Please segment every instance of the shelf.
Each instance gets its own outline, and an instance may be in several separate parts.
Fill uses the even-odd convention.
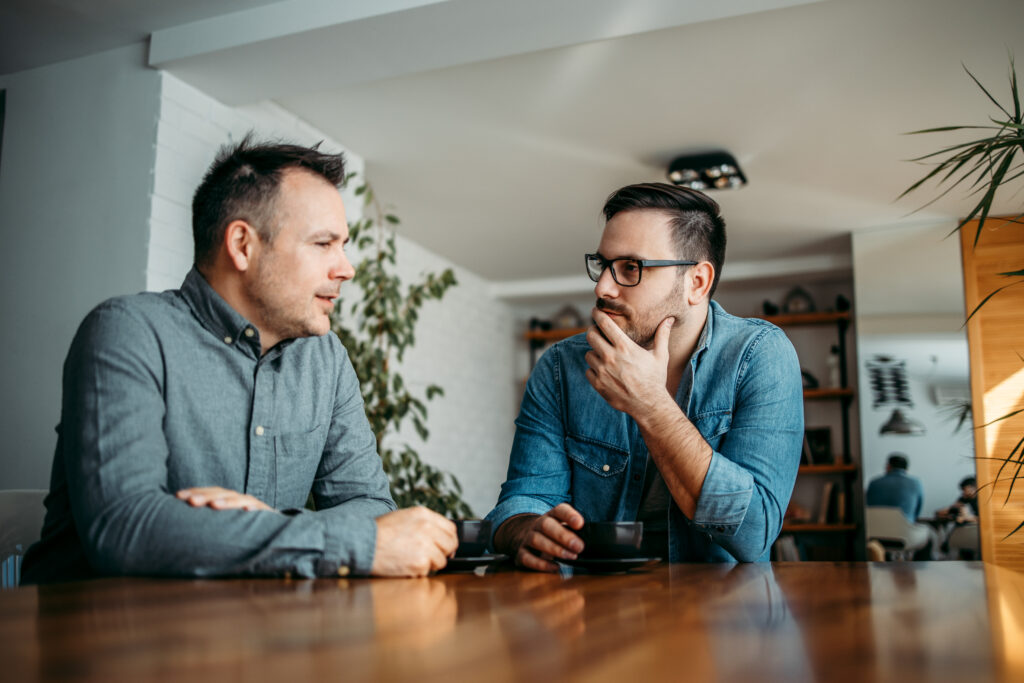
[[[584,326],[579,328],[573,328],[549,330],[529,330],[524,333],[524,339],[531,341],[536,341],[545,342],[558,341],[586,331]]]
[[[853,389],[849,388],[818,388],[814,389],[803,389],[803,395],[805,399],[816,400],[842,398],[851,398],[855,395]]]
[[[842,474],[855,473],[857,470],[857,465],[853,464],[835,463],[837,464],[823,464],[801,465],[799,468],[799,474]]]
[[[856,528],[855,524],[849,523],[840,524],[832,523],[784,523],[781,533],[843,533],[854,532]]]
[[[841,321],[849,321],[851,317],[849,310],[842,312],[832,312],[784,314],[769,316],[758,316],[759,318],[780,326],[821,325],[835,323]]]

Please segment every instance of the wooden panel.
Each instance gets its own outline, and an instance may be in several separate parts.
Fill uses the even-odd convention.
[[[1024,406],[1024,307],[1024,285],[1009,288],[990,299],[968,323],[974,427],[989,423]],[[983,560],[1024,571],[1024,529],[1010,537],[1005,537],[1024,520],[1024,479],[1019,480],[1011,492],[1009,475],[1018,467],[1009,468],[997,479],[1000,466],[1024,435],[1024,414],[976,430],[974,438],[978,481],[982,488],[979,495]],[[966,225],[961,232],[966,308],[969,313],[992,291],[1013,281],[998,274],[1024,268],[1024,226],[996,219],[989,219],[977,246],[973,245],[977,228],[976,221]]]

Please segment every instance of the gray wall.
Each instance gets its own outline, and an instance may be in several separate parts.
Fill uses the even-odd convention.
[[[0,488],[47,488],[59,413],[61,366],[78,323],[91,308],[108,296],[144,290],[155,140],[160,91],[160,73],[144,66],[145,47],[141,44],[59,64],[0,77],[0,89],[6,89],[6,118],[0,165],[0,309],[4,321],[0,329],[0,432],[4,438],[0,456]]]

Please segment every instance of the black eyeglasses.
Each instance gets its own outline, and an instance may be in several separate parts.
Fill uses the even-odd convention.
[[[690,260],[655,260],[626,258],[606,259],[599,253],[585,254],[587,274],[593,282],[598,282],[605,269],[610,267],[613,279],[619,286],[632,287],[640,283],[643,270],[646,267],[683,266],[697,265],[698,262]]]

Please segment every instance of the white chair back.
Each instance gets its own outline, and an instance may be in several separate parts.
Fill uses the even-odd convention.
[[[877,539],[885,545],[891,546],[895,545],[897,550],[905,552],[911,552],[924,547],[929,542],[929,535],[926,529],[909,521],[899,507],[877,506],[868,506],[865,510],[866,539]]]

